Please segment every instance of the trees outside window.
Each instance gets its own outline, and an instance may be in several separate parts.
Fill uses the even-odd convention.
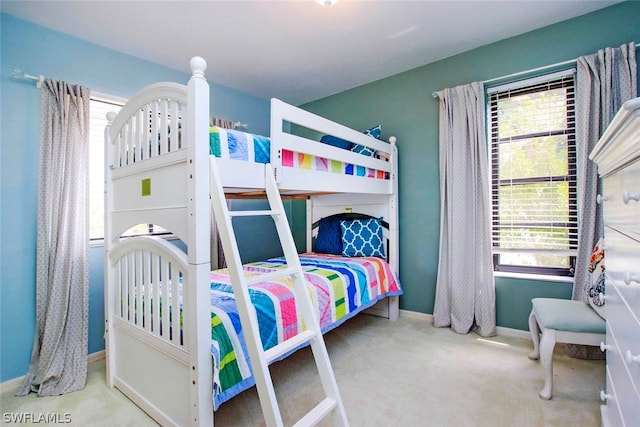
[[[572,275],[577,245],[575,126],[574,99],[574,73],[562,73],[566,75],[548,80],[537,78],[518,86],[501,90],[489,90],[489,121],[492,163],[492,234],[495,270],[539,274]]]

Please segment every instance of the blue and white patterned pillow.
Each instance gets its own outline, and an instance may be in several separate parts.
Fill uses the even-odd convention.
[[[373,149],[362,145],[357,144],[350,150],[353,152],[367,156],[372,156],[375,154],[376,150]]]
[[[374,149],[363,146],[364,145],[355,144],[351,149],[351,151],[368,156],[372,156],[377,152]],[[368,129],[363,132],[367,135],[376,139],[380,139],[381,129],[381,125],[374,126],[376,127]]]
[[[366,257],[371,256],[376,257],[385,258],[384,240],[382,231],[381,218],[377,219],[363,219],[347,221],[341,221],[342,241],[342,255],[346,257]]]

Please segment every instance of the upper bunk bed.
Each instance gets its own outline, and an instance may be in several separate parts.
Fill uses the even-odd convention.
[[[395,194],[397,159],[394,136],[386,142],[278,100],[271,99],[271,138],[240,132],[209,128],[208,153],[218,157],[217,165],[227,193],[250,193],[264,188],[264,163],[271,163],[282,195],[325,193]],[[186,147],[183,143],[182,129],[186,111],[186,87],[178,84],[151,85],[133,97],[110,125],[110,136],[117,161],[112,165],[114,178],[123,175],[135,163],[157,158],[157,163],[175,162],[177,157],[186,156]]]

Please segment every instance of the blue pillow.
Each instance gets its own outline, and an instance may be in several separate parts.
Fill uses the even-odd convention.
[[[340,223],[342,234],[342,255],[346,257],[376,257],[385,258],[384,240],[382,231],[381,218],[376,219],[366,219],[346,221],[344,220]]]
[[[341,255],[343,247],[342,244],[341,227],[340,225],[341,217],[328,217],[326,218],[322,218],[319,222],[318,234],[315,241],[314,252],[319,253]]]
[[[325,135],[321,138],[320,142],[340,148],[348,150],[352,150],[351,149],[353,145],[352,143],[343,139],[329,135]]]
[[[348,150],[352,150],[355,148],[353,143],[337,137],[330,135],[325,135],[321,137],[320,142],[340,148]],[[369,129],[368,129],[363,132],[367,135],[378,139],[380,138],[381,128],[381,124],[374,127]],[[361,147],[366,149],[366,147],[359,146]]]

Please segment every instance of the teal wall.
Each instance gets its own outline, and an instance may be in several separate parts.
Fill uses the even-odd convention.
[[[617,46],[632,41],[640,42],[640,2],[625,2],[590,14],[495,43],[310,103],[305,108],[357,129],[365,129],[381,122],[384,138],[394,135],[398,138],[399,158],[400,240],[400,278],[405,292],[401,299],[401,309],[433,314],[438,257],[439,227],[438,102],[431,94],[442,89],[476,81],[482,81],[574,59],[608,46]],[[499,326],[526,330],[531,298],[538,296],[570,298],[571,284],[498,278],[496,282],[497,321]]]
[[[120,53],[35,25],[5,14],[1,14],[1,79],[0,182],[1,186],[0,223],[0,382],[24,375],[28,367],[35,324],[35,271],[40,92],[32,81],[21,81],[12,78],[12,71],[17,68],[24,72],[84,85],[98,92],[127,98],[146,85],[160,81],[187,82],[190,75]],[[269,132],[269,102],[219,85],[211,84],[211,115],[246,122],[252,132],[265,134]],[[104,320],[103,299],[103,247],[92,247],[90,253],[89,328],[89,353],[104,349],[103,330]],[[249,261],[273,252],[273,241],[254,239],[254,243],[243,253]],[[243,230],[243,235],[250,234],[252,230]]]

